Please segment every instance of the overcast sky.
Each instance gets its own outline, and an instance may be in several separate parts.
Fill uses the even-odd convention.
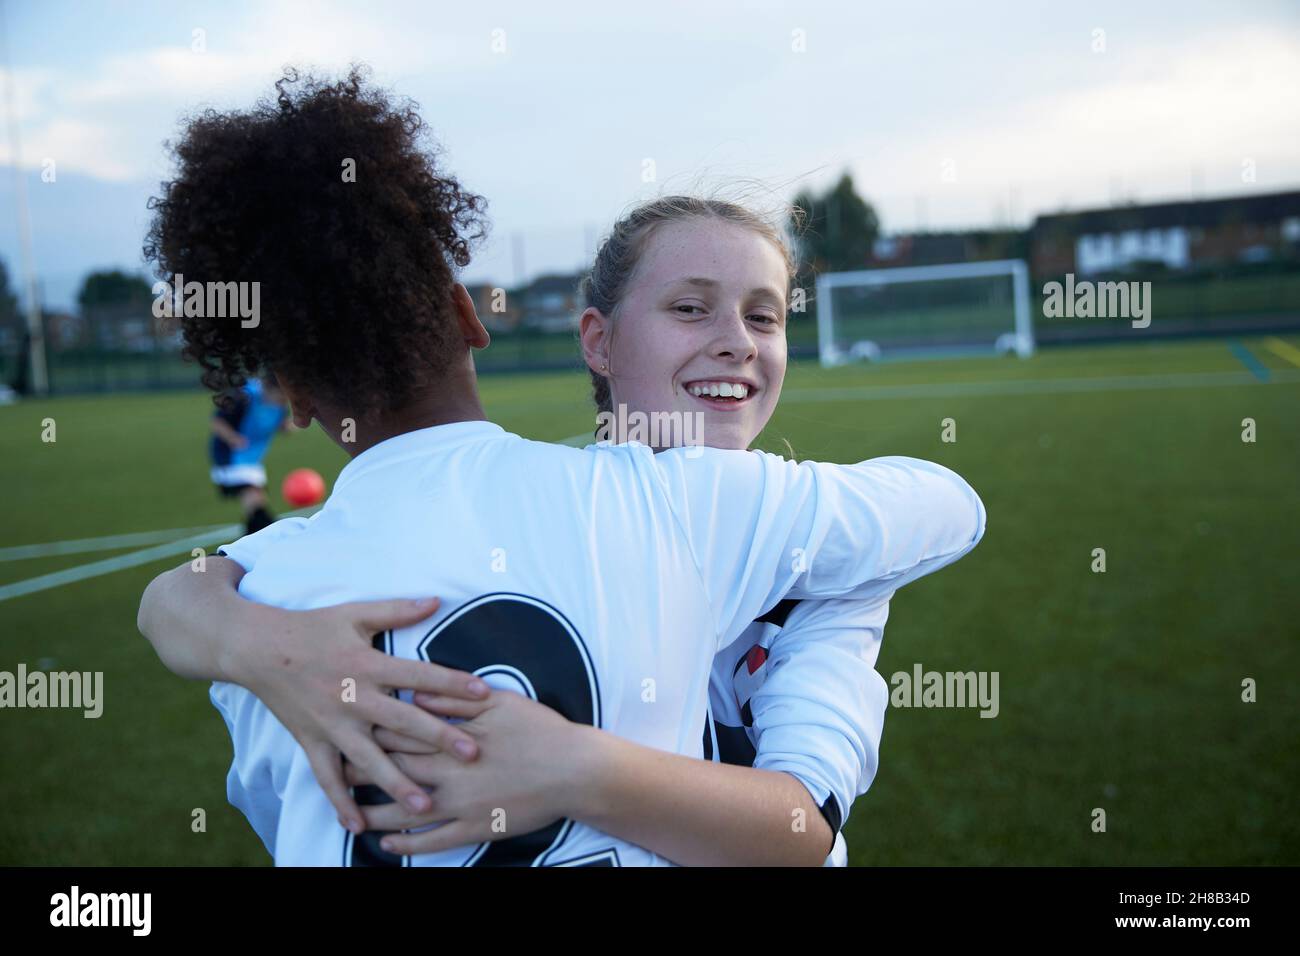
[[[706,187],[735,179],[757,180],[783,200],[801,186],[821,187],[848,168],[889,231],[1030,222],[1040,212],[1107,205],[1118,199],[1149,200],[1300,188],[1300,2],[883,3],[865,2],[442,3],[412,2],[104,3],[0,0],[4,7],[7,69],[32,214],[36,265],[50,306],[68,307],[86,270],[114,266],[143,271],[139,248],[147,216],[143,203],[169,171],[160,145],[196,106],[242,107],[266,92],[286,62],[336,73],[354,60],[372,65],[377,81],[417,100],[463,184],[489,197],[494,232],[465,277],[511,284],[521,263],[526,274],[579,268],[591,254],[593,241],[630,202],[662,191]],[[12,139],[5,127],[0,137],[0,253],[13,275],[19,268]],[[56,182],[40,181],[46,159],[56,161]]]

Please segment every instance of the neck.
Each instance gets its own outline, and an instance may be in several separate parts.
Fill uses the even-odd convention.
[[[347,416],[342,410],[321,408],[318,422],[326,432],[350,457],[354,458],[377,444],[402,434],[436,426],[466,421],[487,421],[477,390],[476,381],[471,370],[470,375],[450,374],[435,387],[428,389],[409,404],[399,409],[358,420],[350,430],[341,424]]]

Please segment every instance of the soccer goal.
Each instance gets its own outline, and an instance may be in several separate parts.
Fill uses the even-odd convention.
[[[1026,357],[1033,354],[1034,341],[1030,307],[1027,265],[1016,259],[822,274],[816,281],[819,355],[824,368],[852,361],[913,356],[919,357],[987,352],[1011,353]]]

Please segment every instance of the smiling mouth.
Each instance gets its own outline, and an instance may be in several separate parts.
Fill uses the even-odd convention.
[[[758,387],[747,382],[720,379],[715,380],[705,379],[686,383],[682,388],[692,397],[713,407],[724,408],[736,408],[749,402],[759,391]]]

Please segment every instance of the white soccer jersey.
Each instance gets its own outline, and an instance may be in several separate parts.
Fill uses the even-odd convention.
[[[525,692],[565,715],[659,749],[700,757],[710,664],[752,621],[784,597],[877,599],[969,549],[984,530],[980,499],[961,478],[942,466],[912,459],[884,458],[849,466],[791,462],[763,453],[686,449],[655,453],[633,444],[590,452],[524,440],[486,422],[464,422],[403,434],[369,449],[345,466],[325,507],[309,521],[282,522],[225,550],[248,570],[239,590],[250,599],[297,610],[388,597],[441,596],[441,610],[427,622],[388,635],[387,651],[482,674],[491,685]],[[256,698],[234,685],[216,684],[211,695],[229,725],[236,756],[227,782],[231,801],[245,812],[279,865],[656,865],[669,861],[579,823],[564,821],[535,834],[403,860],[386,857],[371,836],[354,840],[343,830],[299,747]]]
[[[884,717],[888,702],[888,685],[875,668],[888,615],[890,594],[871,600],[783,600],[746,630],[738,640],[716,656],[710,680],[710,711],[704,739],[705,756],[717,761],[790,773],[806,786],[837,836],[827,866],[847,866],[847,849],[840,831],[854,799],[868,789],[876,773]]]

